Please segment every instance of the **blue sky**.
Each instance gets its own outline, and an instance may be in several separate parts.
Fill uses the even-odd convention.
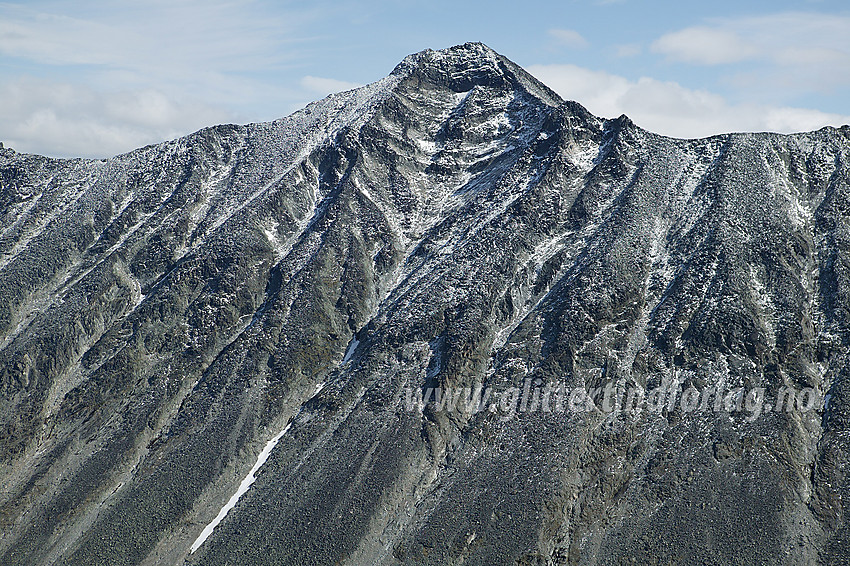
[[[686,2],[619,0],[536,2],[381,1],[363,2],[267,2],[262,0],[113,2],[82,0],[71,2],[37,1],[0,3],[0,140],[16,150],[58,156],[103,157],[178,136],[215,123],[264,121],[281,117],[330,92],[374,81],[388,74],[405,55],[427,48],[437,49],[468,41],[481,41],[530,70],[566,98],[577,100],[599,116],[610,117],[625,113],[641,126],[670,136],[696,137],[729,131],[798,131],[850,122],[850,7],[839,1],[746,1]]]

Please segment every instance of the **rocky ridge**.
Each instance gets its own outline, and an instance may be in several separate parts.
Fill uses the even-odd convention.
[[[383,81],[329,97],[274,123],[218,126],[107,160],[60,160],[0,151],[0,564],[623,564],[846,564],[850,558],[848,531],[850,264],[850,126],[800,134],[734,134],[680,141],[644,131],[624,116],[606,121],[559,97],[513,63],[479,43],[410,55]],[[599,411],[505,415],[404,407],[406,391],[484,386],[496,390],[561,382],[596,389],[612,381],[650,388],[673,374],[702,392],[722,381],[775,395],[781,387],[808,388],[829,401],[811,411],[767,412],[752,420],[745,413],[673,410],[626,416]],[[250,487],[204,540],[198,539],[270,445]]]

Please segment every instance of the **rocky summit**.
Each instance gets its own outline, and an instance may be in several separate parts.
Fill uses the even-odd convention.
[[[605,120],[558,96],[519,67],[480,43],[410,55],[383,81],[328,97],[274,123],[218,126],[106,160],[57,159],[0,151],[0,565],[399,565],[850,564],[850,126],[792,135],[731,134],[693,140],[671,139],[642,130],[625,116]]]

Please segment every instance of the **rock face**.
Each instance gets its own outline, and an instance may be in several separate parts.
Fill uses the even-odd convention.
[[[850,127],[794,135],[732,134],[697,140],[670,139],[644,131],[625,117],[605,121],[560,98],[514,64],[478,43],[409,56],[383,81],[320,101],[275,123],[215,127],[107,160],[57,160],[0,149],[0,563],[5,565],[232,564],[848,564],[850,554]],[[680,389],[705,393],[726,383],[775,398],[788,387],[828,401],[779,411],[687,410],[685,402],[641,412],[609,411],[580,399],[563,411],[506,404],[508,390],[643,388],[647,391],[674,378]],[[425,392],[478,386],[503,396],[480,412],[414,402]],[[201,535],[246,477],[256,479],[210,534]]]

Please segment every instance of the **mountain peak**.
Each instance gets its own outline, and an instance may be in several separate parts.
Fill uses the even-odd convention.
[[[755,134],[680,141],[643,131],[624,116],[603,122],[573,102],[565,102],[514,63],[479,42],[409,55],[389,78],[326,98],[275,122],[217,127],[106,160],[58,160],[0,150],[0,565],[178,564],[527,564],[704,563],[739,563],[753,556],[774,564],[849,564],[848,442],[850,332],[846,202],[850,202],[850,127],[790,136]]]
[[[439,50],[427,49],[407,56],[393,71],[393,75],[417,74],[421,78],[427,78],[430,82],[447,87],[457,92],[466,92],[477,86],[486,86],[500,88],[512,87],[523,90],[536,97],[549,106],[559,106],[563,101],[557,94],[516,64],[481,42],[470,42]]]
[[[437,50],[430,48],[411,54],[404,58],[394,70],[392,74],[397,74],[405,71],[424,63],[426,64],[449,59],[458,61],[463,60],[488,58],[494,61],[501,56],[486,45],[480,42],[469,42]]]

